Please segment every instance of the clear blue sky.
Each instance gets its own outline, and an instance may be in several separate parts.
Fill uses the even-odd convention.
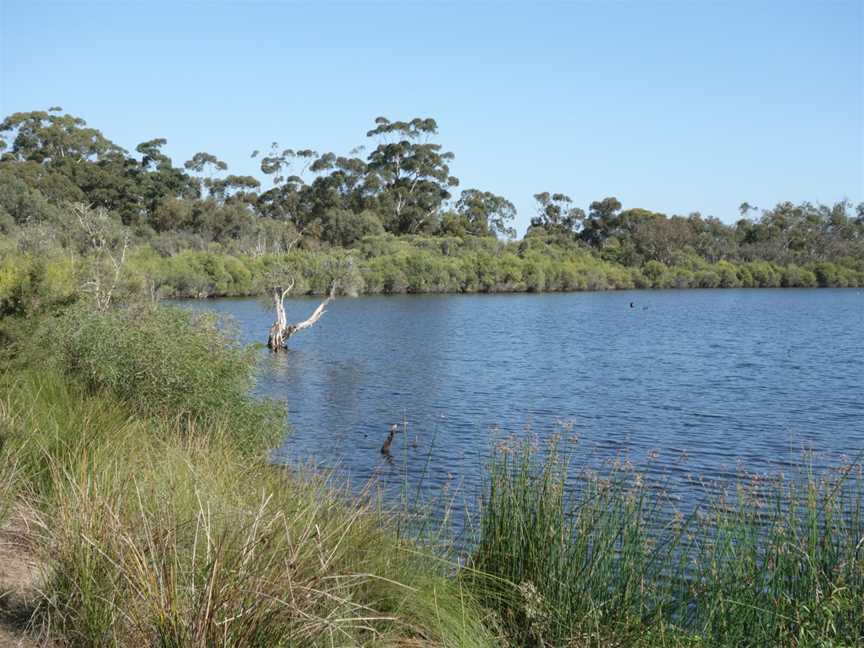
[[[557,3],[315,2],[107,2],[0,0],[0,107],[2,114],[57,105],[83,118],[130,151],[143,140],[163,136],[177,165],[201,149],[219,155],[238,174],[258,171],[248,154],[276,140],[285,146],[343,153],[366,141],[365,134],[378,114],[400,119],[432,115],[439,123],[441,143],[457,154],[452,168],[464,188],[477,187],[505,195],[518,206],[520,233],[533,213],[533,193],[545,190],[569,193],[580,206],[613,194],[627,207],[641,206],[670,214],[697,211],[733,222],[742,200],[765,208],[781,200],[833,202],[842,198],[864,201],[864,79],[862,2],[563,2]]]

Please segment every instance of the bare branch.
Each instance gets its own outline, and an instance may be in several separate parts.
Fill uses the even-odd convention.
[[[97,309],[106,310],[110,307],[113,295],[120,282],[129,244],[129,234],[124,230],[121,249],[117,249],[120,244],[111,234],[112,224],[107,211],[102,208],[95,209],[86,204],[73,204],[72,210],[83,232],[89,240],[91,251],[91,279],[82,284],[82,289],[92,292]]]
[[[327,297],[306,320],[293,325],[294,332],[306,329],[315,324],[323,315],[327,306],[335,297],[336,282],[334,281],[331,286],[331,289]]]

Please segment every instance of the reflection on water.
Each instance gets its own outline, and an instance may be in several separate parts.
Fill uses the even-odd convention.
[[[740,461],[751,472],[787,471],[800,459],[803,448],[813,448],[827,461],[858,454],[864,447],[864,292],[857,290],[696,290],[684,291],[478,296],[413,296],[336,299],[318,325],[292,339],[290,351],[275,356],[262,349],[260,394],[287,401],[292,432],[274,453],[275,460],[337,466],[358,482],[377,474],[385,485],[407,484],[434,493],[450,480],[460,482],[464,493],[473,493],[494,435],[529,432],[542,439],[566,428],[593,461],[626,453],[636,466],[687,498],[690,474],[715,479],[734,474]],[[233,317],[245,342],[263,341],[273,318],[266,304],[252,299],[183,302],[189,308],[213,310]],[[384,461],[379,450],[392,423],[407,425],[407,432],[393,438],[393,464]],[[287,304],[289,319],[305,317],[318,300],[296,299]]]

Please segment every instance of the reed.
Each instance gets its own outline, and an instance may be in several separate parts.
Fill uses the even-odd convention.
[[[479,521],[478,540],[462,578],[488,607],[497,611],[513,644],[525,646],[854,646],[864,641],[864,528],[861,465],[852,463],[830,473],[805,472],[802,479],[767,479],[742,475],[728,491],[714,494],[686,514],[675,510],[663,493],[619,462],[601,476],[575,468],[572,457],[555,443],[542,453],[529,444],[498,448],[493,455]]]

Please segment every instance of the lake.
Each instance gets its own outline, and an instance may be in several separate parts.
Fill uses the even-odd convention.
[[[855,457],[864,447],[864,291],[852,289],[782,289],[607,292],[554,294],[402,296],[336,299],[318,325],[293,337],[286,354],[261,353],[258,393],[287,403],[291,430],[272,458],[280,463],[310,463],[340,470],[358,484],[374,476],[388,489],[403,484],[433,496],[449,483],[470,499],[476,492],[491,445],[510,433],[545,439],[557,433],[578,441],[578,452],[591,464],[622,456],[684,498],[693,496],[693,478],[726,479],[740,470],[759,473],[792,472],[808,450],[820,466]],[[264,342],[273,317],[271,304],[251,298],[181,302],[187,307],[232,317],[243,342]],[[289,322],[305,319],[318,303],[318,298],[286,300]],[[407,433],[395,436],[389,463],[379,451],[392,423],[407,425]]]

